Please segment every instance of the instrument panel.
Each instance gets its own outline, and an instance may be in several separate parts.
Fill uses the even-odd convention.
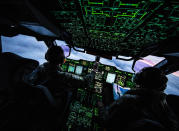
[[[66,59],[66,62],[60,67],[62,67],[62,71],[67,72],[81,76],[85,77],[91,74],[95,74],[92,80],[88,80],[90,81],[89,87],[85,88],[78,88],[77,91],[75,99],[71,102],[68,116],[66,124],[66,130],[71,130],[75,129],[80,130],[85,130],[89,131],[93,130],[96,131],[101,130],[101,128],[99,118],[99,113],[98,102],[102,102],[106,99],[108,99],[105,95],[106,90],[105,92],[106,85],[111,85],[111,88],[109,87],[106,87],[111,89],[114,88],[112,85],[116,85],[116,84],[120,86],[121,87],[133,88],[134,87],[134,83],[132,82],[132,78],[133,74],[131,73],[122,71],[113,66],[106,65],[92,61],[80,60]]]
[[[93,87],[96,91],[96,92],[100,93],[102,92],[101,88],[103,87],[103,83],[105,82],[113,84],[111,83],[114,83],[119,85],[122,87],[133,88],[134,84],[133,85],[132,78],[133,74],[129,72],[125,72],[117,69],[117,68],[113,66],[105,65],[100,63],[98,64],[98,68],[95,72],[95,75],[94,80]],[[84,60],[77,60],[67,59],[65,63],[62,66],[62,71],[71,73],[82,76],[85,76],[91,73],[92,73],[95,63],[95,62],[88,61]]]

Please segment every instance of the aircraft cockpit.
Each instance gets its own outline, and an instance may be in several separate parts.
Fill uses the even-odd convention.
[[[19,0],[15,1],[7,0],[0,0],[0,68],[0,98],[2,97],[0,112],[0,130],[19,129],[23,129],[29,131],[35,130],[44,131],[55,131],[59,130],[66,131],[100,131],[104,130],[101,118],[100,106],[101,104],[108,108],[111,103],[121,98],[126,92],[135,88],[136,84],[133,80],[136,73],[141,69],[145,67],[155,67],[163,71],[165,75],[175,74],[171,76],[168,76],[170,85],[172,91],[179,94],[178,80],[179,72],[179,50],[178,46],[179,36],[179,2],[176,0],[138,0],[134,1],[126,0],[32,0]],[[63,49],[66,57],[63,64],[59,65],[60,71],[59,75],[54,75],[52,79],[46,81],[38,85],[32,85],[25,81],[23,76],[32,73],[42,64],[46,62],[44,57],[45,53],[50,47],[57,46],[63,47],[65,42],[65,46]],[[178,114],[178,108],[175,108],[176,103],[172,101],[179,98],[172,95],[171,105]],[[67,87],[61,93],[61,87]],[[130,65],[130,68],[120,68]],[[67,73],[69,77],[67,79],[64,77]],[[9,122],[12,126],[8,126]]]

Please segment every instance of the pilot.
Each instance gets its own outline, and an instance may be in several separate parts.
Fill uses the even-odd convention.
[[[88,82],[91,77],[90,75],[83,77],[73,74],[65,72],[64,73],[61,69],[61,66],[64,62],[65,58],[63,49],[59,46],[53,45],[47,51],[45,55],[45,58],[47,61],[34,70],[31,74],[27,75],[25,79],[27,83],[31,84],[32,85],[42,85],[48,88],[57,101],[57,103],[66,103],[67,100],[71,99],[72,95],[72,92],[77,88],[81,87],[88,86],[89,82]]]
[[[28,77],[27,81],[32,84],[35,85],[42,84],[42,85],[50,79],[53,75],[59,73],[57,72],[61,71],[60,66],[61,65],[64,63],[65,58],[63,49],[59,46],[54,45],[50,47],[47,51],[45,55],[45,59],[48,61],[46,62],[45,63],[41,65],[31,73]]]
[[[106,117],[104,117],[105,124],[108,131],[112,131],[117,129],[118,127],[122,131],[143,130],[147,131],[152,129],[159,130],[176,131],[178,128],[178,121],[173,111],[171,110],[166,101],[166,95],[164,92],[168,80],[166,76],[158,69],[153,67],[146,67],[148,68],[143,68],[140,72],[136,74],[134,78],[134,82],[136,83],[136,88],[128,91],[124,94],[121,98],[110,105],[107,110],[105,110]]]
[[[45,55],[45,59],[48,61],[41,65],[37,68],[29,75],[28,75],[26,79],[28,83],[31,83],[33,85],[37,85],[41,84],[42,85],[48,81],[52,78],[55,78],[56,75],[60,76],[62,82],[63,81],[65,82],[63,83],[69,84],[69,81],[78,80],[90,80],[88,79],[92,76],[90,75],[88,75],[84,77],[81,77],[77,75],[65,72],[62,72],[61,66],[64,62],[65,61],[65,57],[63,49],[59,46],[53,45],[47,51]]]

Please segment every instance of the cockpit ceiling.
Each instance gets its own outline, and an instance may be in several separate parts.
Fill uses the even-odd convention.
[[[74,46],[81,48],[87,48],[99,50],[99,51],[112,52],[115,54],[121,54],[127,56],[134,56],[138,53],[144,48],[149,45],[167,39],[170,35],[174,35],[179,29],[178,25],[179,19],[179,2],[174,1],[169,4],[163,0],[145,0],[147,1],[137,0],[133,1],[129,0],[78,0],[58,0],[59,8],[55,10],[51,10],[50,13],[55,17],[58,22],[59,26],[60,26],[66,29],[66,31],[72,34],[72,41]]]
[[[91,50],[108,53],[112,55],[136,56],[143,50],[151,45],[156,44],[172,36],[178,35],[179,27],[178,25],[179,21],[179,4],[178,0],[112,0],[44,0],[29,0],[33,4],[61,30],[70,34],[70,38],[66,39],[67,43],[71,45],[79,48],[83,48],[87,50]]]

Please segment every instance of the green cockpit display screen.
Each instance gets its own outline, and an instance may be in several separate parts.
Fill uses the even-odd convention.
[[[68,72],[72,72],[72,74],[75,70],[75,67],[70,65],[68,68]]]

